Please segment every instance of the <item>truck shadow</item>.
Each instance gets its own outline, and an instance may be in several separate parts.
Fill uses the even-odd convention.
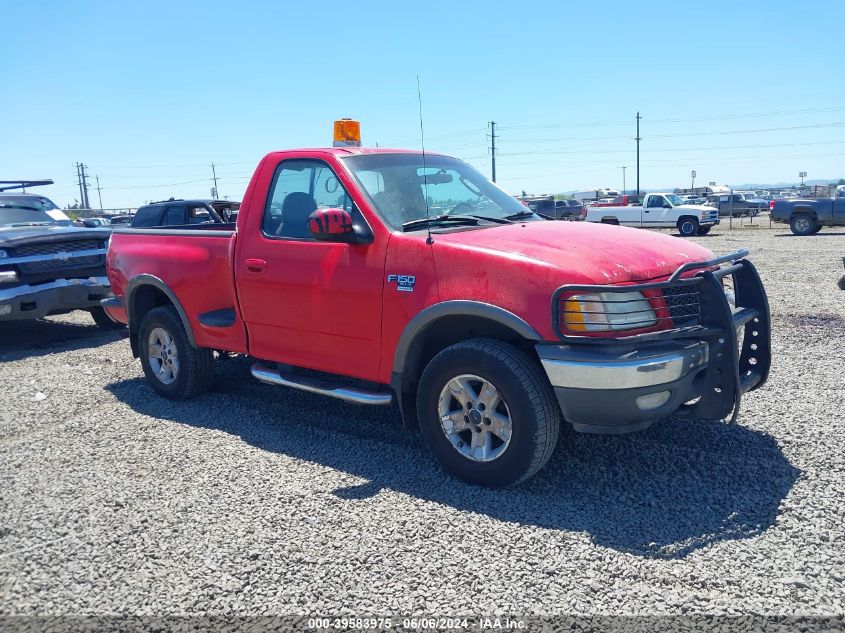
[[[90,324],[59,320],[51,318],[47,320],[26,320],[5,322],[0,327],[0,363],[9,362],[61,352],[101,346],[127,337],[126,330],[102,330],[91,320]]]
[[[547,467],[532,479],[513,489],[490,490],[463,483],[444,474],[430,457],[419,434],[405,431],[395,407],[365,408],[310,394],[263,385],[248,378],[248,362],[237,359],[218,364],[218,390],[187,402],[171,402],[158,397],[141,378],[117,382],[107,387],[117,398],[141,414],[192,426],[223,431],[263,450],[317,463],[367,480],[363,483],[334,490],[339,503],[356,504],[386,488],[503,521],[528,524],[554,530],[586,532],[596,544],[645,557],[676,559],[717,542],[755,537],[776,523],[779,506],[799,476],[770,435],[739,426],[730,426],[720,421],[667,419],[646,432],[619,437],[580,435],[567,428]]]

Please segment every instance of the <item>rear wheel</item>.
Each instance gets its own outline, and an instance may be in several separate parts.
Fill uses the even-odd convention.
[[[103,329],[109,330],[118,329],[125,327],[125,325],[114,321],[110,318],[102,307],[93,307],[89,311],[96,325]]]
[[[693,217],[685,217],[680,219],[679,219],[677,227],[681,235],[687,237],[697,235],[699,231],[699,220]]]
[[[790,228],[793,234],[800,236],[807,236],[816,233],[817,224],[815,220],[812,216],[805,214],[799,214],[792,217],[790,223]]]
[[[149,311],[143,319],[140,327],[138,343],[143,371],[148,381],[155,391],[167,398],[177,400],[186,399],[208,390],[212,380],[213,355],[211,350],[193,347],[190,343],[181,320],[173,306],[162,306]]]
[[[560,411],[548,380],[537,363],[514,346],[496,340],[473,339],[450,346],[435,356],[423,372],[418,388],[417,409],[421,430],[427,445],[443,468],[453,475],[470,483],[491,487],[502,487],[516,484],[532,476],[543,467],[551,455],[559,435]]]

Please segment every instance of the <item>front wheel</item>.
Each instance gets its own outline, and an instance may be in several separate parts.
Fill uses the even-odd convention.
[[[710,231],[712,227],[713,226],[707,226],[703,227],[699,227],[697,234],[701,236],[707,235]]]
[[[538,364],[517,348],[504,342],[486,339],[473,339],[452,345],[436,355],[424,370],[418,387],[417,410],[423,437],[440,465],[449,473],[468,482],[489,487],[503,487],[518,484],[538,472],[548,460],[558,440],[561,413],[548,380]]]
[[[790,224],[790,228],[793,234],[800,236],[807,236],[815,233],[815,231],[817,224],[813,218],[806,214],[800,214],[792,217]]]
[[[681,236],[687,237],[697,235],[699,230],[699,222],[696,218],[688,217],[679,219],[677,227]]]
[[[144,316],[140,327],[138,344],[143,371],[148,381],[156,392],[169,399],[178,400],[186,399],[208,390],[212,380],[213,355],[211,350],[193,347],[189,342],[186,331],[178,314],[173,306],[161,306],[151,310]]]

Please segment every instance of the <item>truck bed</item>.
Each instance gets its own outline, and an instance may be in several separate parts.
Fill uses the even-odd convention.
[[[177,297],[189,321],[197,346],[247,353],[246,330],[238,310],[232,263],[236,236],[235,225],[218,223],[154,228],[150,229],[120,229],[113,231],[108,256],[108,270],[113,292],[116,298],[123,301],[123,310],[112,311],[112,315],[123,321],[128,321],[126,312],[130,307],[125,297],[133,290],[127,287],[130,279],[138,281],[139,277],[158,280]]]

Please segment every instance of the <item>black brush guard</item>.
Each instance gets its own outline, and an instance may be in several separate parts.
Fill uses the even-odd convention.
[[[690,404],[683,405],[675,414],[698,418],[719,419],[731,416],[731,423],[736,420],[742,395],[763,385],[767,379],[771,364],[771,324],[768,300],[757,270],[746,258],[748,250],[742,250],[707,261],[686,263],[680,267],[664,282],[618,286],[596,285],[570,285],[559,288],[553,298],[553,319],[558,332],[562,331],[559,325],[559,298],[563,293],[582,292],[621,293],[684,286],[699,292],[700,312],[699,324],[630,336],[615,337],[610,339],[585,336],[559,335],[566,344],[635,345],[668,340],[694,340],[707,342],[709,351],[707,368],[696,377]],[[736,308],[732,307],[724,291],[721,279],[732,274]],[[691,270],[700,270],[693,277],[682,278],[683,274]],[[743,332],[740,350],[740,328]],[[713,269],[725,263],[729,265]]]

